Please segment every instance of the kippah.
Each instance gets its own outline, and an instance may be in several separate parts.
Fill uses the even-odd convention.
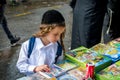
[[[42,19],[41,24],[56,24],[57,23],[58,24],[64,22],[65,22],[65,20],[61,13],[56,10],[49,10],[47,11],[43,14],[43,15]]]

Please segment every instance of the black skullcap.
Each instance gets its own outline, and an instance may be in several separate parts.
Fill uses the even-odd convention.
[[[41,24],[56,24],[57,23],[58,24],[64,22],[65,22],[65,20],[61,13],[55,10],[48,10],[48,11],[44,13],[42,19]]]

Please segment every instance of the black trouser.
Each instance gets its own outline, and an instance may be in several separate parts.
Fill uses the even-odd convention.
[[[120,19],[119,21],[120,17],[120,0],[77,0],[74,11],[73,12],[73,21],[72,32],[72,36],[71,49],[78,48],[76,47],[84,46],[88,48],[89,48],[99,43],[101,40],[102,29],[104,29],[103,32],[104,41],[106,42],[110,40],[110,39],[114,39],[118,37],[120,37]],[[109,33],[106,34],[106,32],[109,26],[110,28]],[[111,14],[107,13],[108,11],[112,11],[112,17]],[[106,12],[106,17],[105,15]]]
[[[93,46],[101,41],[101,36],[103,27],[104,27],[104,31],[107,31],[108,25],[110,25],[110,30],[109,34],[108,33],[105,37],[106,32],[102,32],[104,33],[104,40],[108,35],[113,38],[112,39],[119,37],[120,37],[120,20],[117,19],[120,19],[120,8],[119,10],[120,4],[120,0],[77,0],[75,8],[73,14],[73,21],[72,32],[72,36],[71,49],[78,48],[76,47],[84,46],[89,48]],[[108,14],[106,14],[108,16],[105,16],[105,13],[107,13],[108,10],[106,9],[111,9],[113,13],[112,12],[112,17]],[[110,19],[111,17],[112,19],[111,23],[110,24]],[[109,41],[108,39],[107,41]]]
[[[7,35],[7,37],[8,37],[10,41],[14,39],[14,38],[7,25],[7,21],[4,14],[5,6],[6,5],[4,5],[0,7],[0,23],[2,26],[4,30]]]
[[[103,23],[104,16],[107,8],[107,0],[77,0],[75,8],[73,14],[73,21],[72,34],[72,38],[71,47],[72,49],[76,48],[80,46],[84,46],[89,48],[94,45],[100,42],[101,38],[102,27]]]

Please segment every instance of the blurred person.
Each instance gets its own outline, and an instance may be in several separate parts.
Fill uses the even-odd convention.
[[[6,2],[6,0],[0,0],[0,22],[1,26],[5,32],[7,36],[10,41],[10,42],[12,45],[13,47],[20,39],[20,37],[13,36],[9,29],[7,25],[7,21],[5,15],[4,14]]]

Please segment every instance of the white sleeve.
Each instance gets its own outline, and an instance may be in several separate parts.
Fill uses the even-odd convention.
[[[22,44],[21,49],[20,51],[18,60],[16,65],[20,72],[23,73],[27,74],[27,75],[35,72],[33,72],[33,71],[36,66],[34,65],[29,64],[28,59],[28,55],[27,57],[28,51],[28,41],[27,44],[25,43]]]

